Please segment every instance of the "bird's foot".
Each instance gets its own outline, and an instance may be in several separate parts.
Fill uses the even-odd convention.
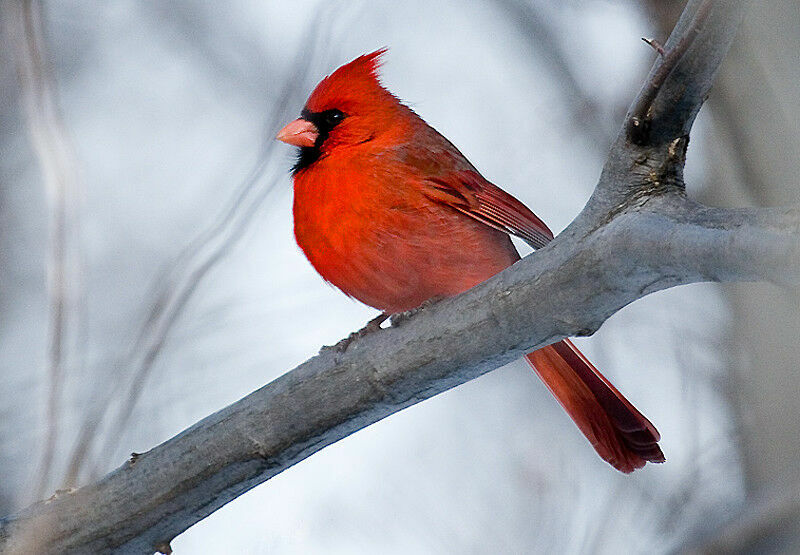
[[[442,295],[438,297],[434,297],[427,300],[417,307],[401,313],[397,313],[390,316],[390,319],[392,326],[398,326],[402,324],[414,315],[426,308],[436,303],[444,298]]]
[[[357,331],[350,334],[349,336],[332,346],[323,346],[321,352],[332,350],[341,353],[345,351],[352,341],[356,339],[370,334],[380,329],[382,323],[388,319],[389,315],[385,314],[381,314],[369,321],[364,327]]]

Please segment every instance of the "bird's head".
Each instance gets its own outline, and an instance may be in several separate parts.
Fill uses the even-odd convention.
[[[277,139],[300,148],[299,158],[293,169],[294,175],[336,149],[361,145],[396,131],[403,119],[397,117],[399,111],[405,108],[379,81],[378,72],[382,56],[386,51],[385,47],[374,52],[363,55],[340,67],[320,82],[307,100],[300,117],[283,127],[277,135]]]

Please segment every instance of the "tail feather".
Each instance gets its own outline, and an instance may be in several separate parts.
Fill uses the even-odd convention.
[[[598,371],[570,341],[565,340],[528,354],[526,358],[539,376],[603,459],[622,472],[628,473],[644,466],[647,462],[662,463],[665,459],[658,443],[660,436],[653,424],[645,417]]]

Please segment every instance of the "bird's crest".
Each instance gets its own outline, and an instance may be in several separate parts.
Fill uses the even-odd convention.
[[[383,87],[379,79],[379,69],[382,63],[382,57],[387,51],[388,47],[383,47],[373,52],[362,55],[343,65],[321,81],[309,97],[306,107],[313,112],[318,112],[333,107],[342,108],[351,101],[382,98],[395,98],[392,94]]]

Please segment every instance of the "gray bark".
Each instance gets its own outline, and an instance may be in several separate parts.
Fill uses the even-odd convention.
[[[705,207],[686,197],[682,175],[689,131],[734,36],[748,1],[690,1],[666,46],[668,55],[657,61],[615,141],[594,194],[578,218],[548,246],[463,295],[434,304],[394,327],[354,340],[344,352],[328,350],[148,452],[137,456],[98,482],[72,492],[62,492],[0,522],[0,549],[10,552],[104,552],[149,553],[155,550],[168,551],[171,539],[234,498],[322,448],[397,411],[481,375],[530,351],[567,336],[592,334],[609,316],[635,300],[660,289],[700,281],[770,281],[784,285],[800,283],[800,208],[759,209],[725,209]]]

